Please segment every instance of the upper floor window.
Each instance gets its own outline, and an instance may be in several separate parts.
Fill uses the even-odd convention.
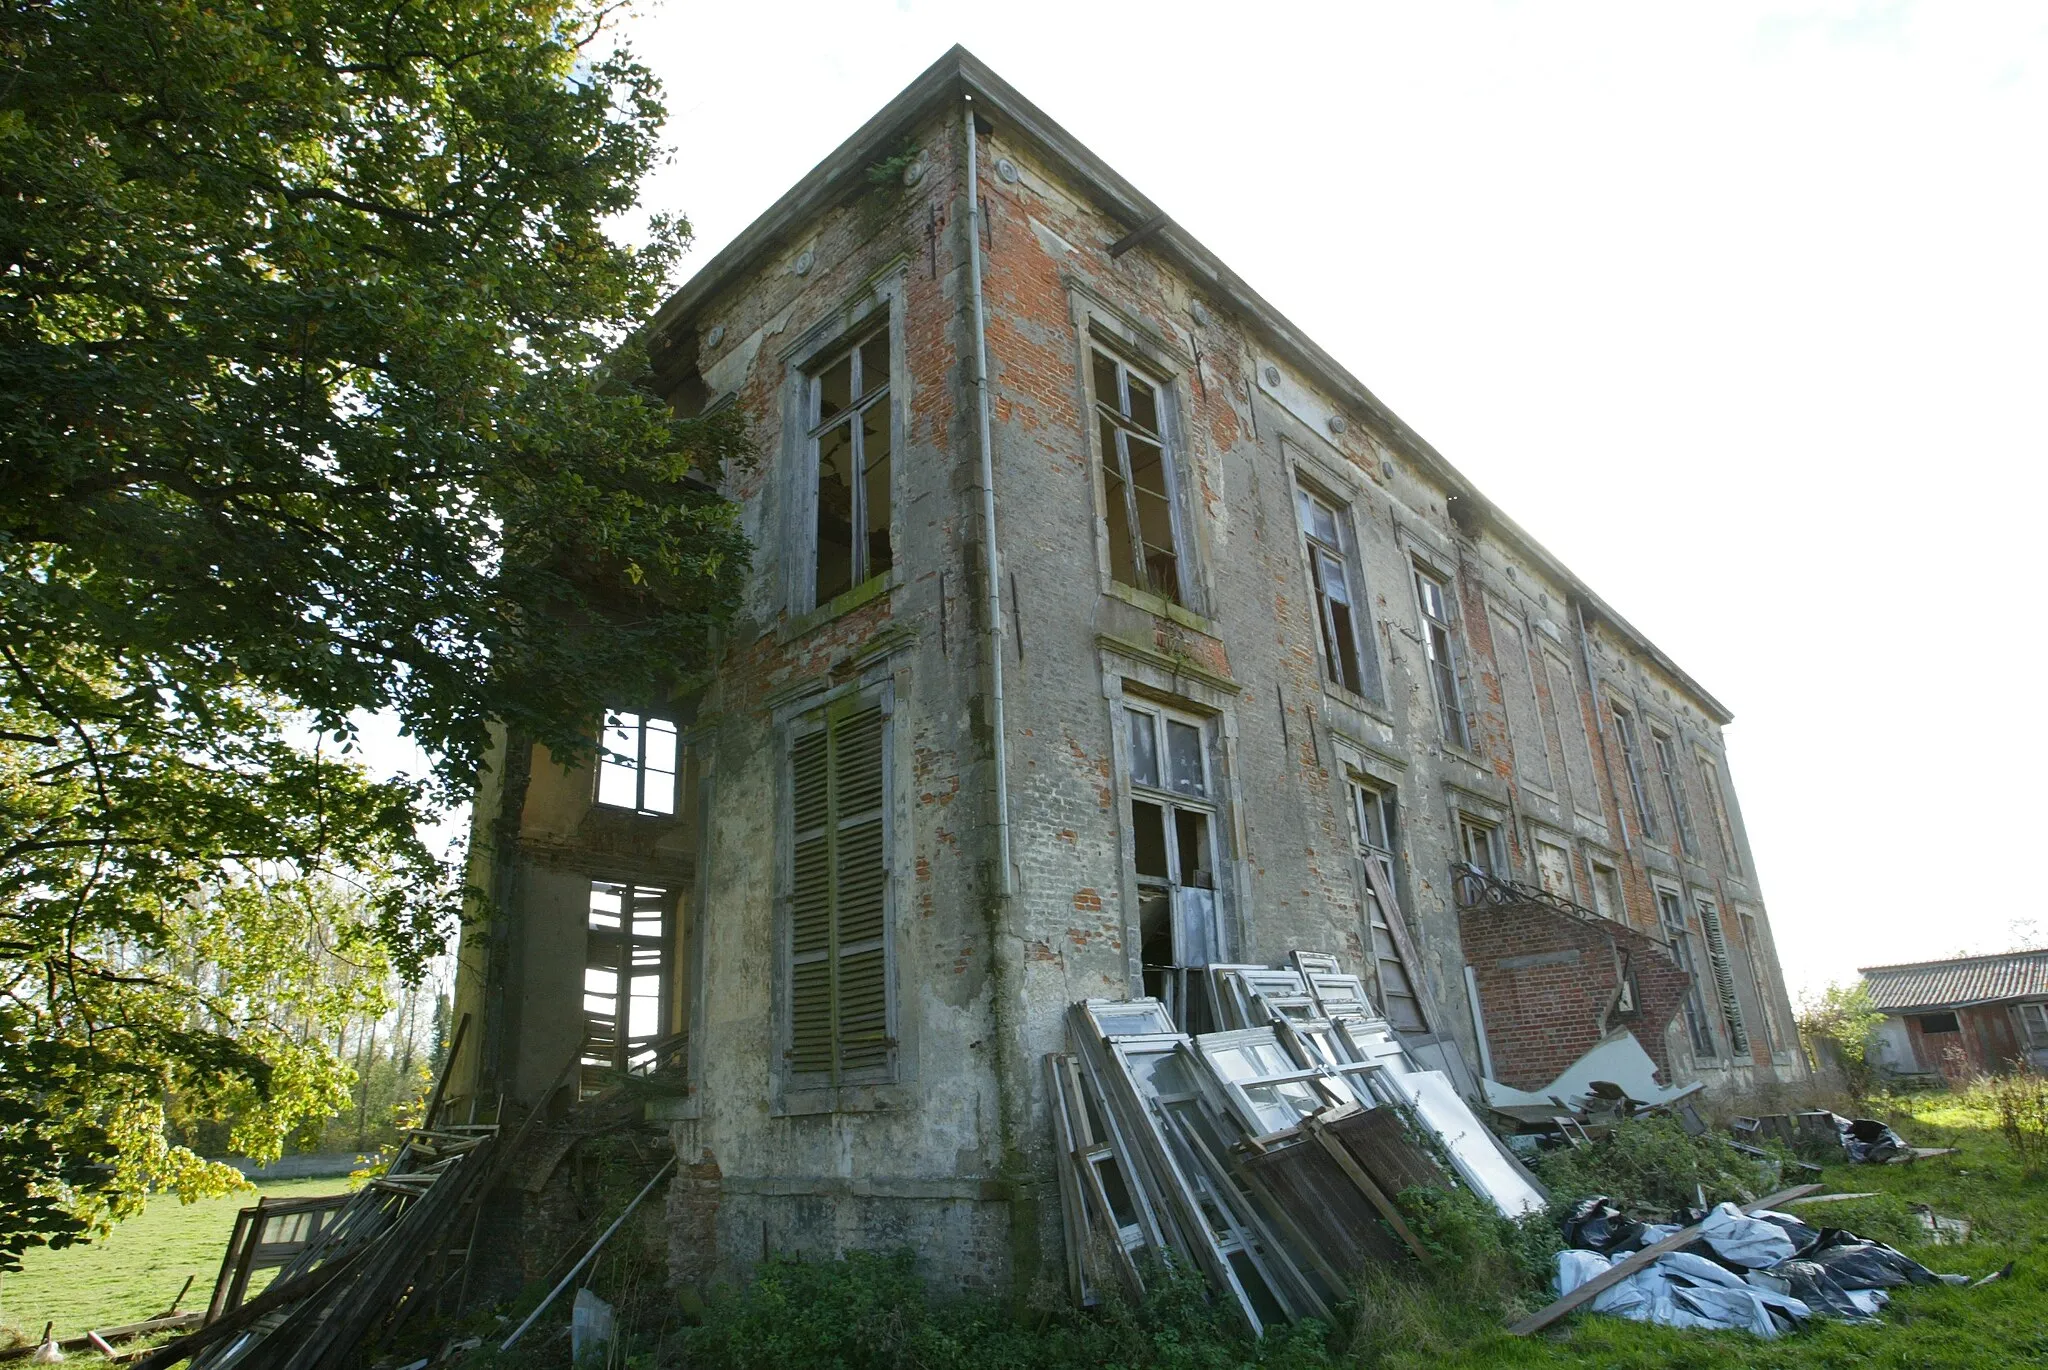
[[[1626,923],[1625,904],[1618,869],[1612,865],[1595,860],[1590,862],[1591,884],[1595,909],[1602,917]]]
[[[1749,1052],[1748,1038],[1734,978],[1732,964],[1718,905],[1710,899],[1697,898],[1695,904],[1706,938],[1724,1028],[1733,1051],[1739,1055]]]
[[[1696,1055],[1710,1057],[1717,1054],[1707,1019],[1697,958],[1681,898],[1675,890],[1658,887],[1655,892],[1661,924],[1677,965],[1690,977],[1681,1003],[1691,1045]]]
[[[1160,387],[1108,354],[1095,350],[1092,363],[1112,579],[1120,583],[1156,593],[1173,602],[1183,602],[1173,474],[1162,427]]]
[[[1356,694],[1378,694],[1365,644],[1361,639],[1358,605],[1361,597],[1354,593],[1344,518],[1337,509],[1306,489],[1297,491],[1298,515],[1306,552],[1328,680]]]
[[[1717,765],[1703,753],[1696,756],[1696,760],[1728,868],[1739,875],[1742,871],[1741,859],[1734,837]]]
[[[1676,747],[1671,736],[1660,730],[1652,729],[1652,740],[1664,793],[1674,820],[1683,852],[1689,857],[1698,857],[1698,843],[1678,766]]]
[[[1470,747],[1469,729],[1459,689],[1453,613],[1447,583],[1418,566],[1415,570],[1415,580],[1422,621],[1424,647],[1437,701],[1443,739],[1461,747]]]
[[[815,604],[822,605],[892,568],[891,511],[892,411],[889,402],[889,335],[886,327],[871,334],[812,375],[807,388],[809,438],[815,458]]]
[[[607,711],[599,755],[597,803],[663,816],[675,813],[678,743],[676,726],[673,721],[625,711]]]
[[[1644,836],[1652,838],[1659,838],[1660,832],[1645,784],[1644,764],[1633,716],[1618,705],[1612,708],[1614,727],[1621,748],[1632,797]]]
[[[1454,875],[1469,870],[1490,877],[1496,877],[1500,864],[1497,843],[1497,829],[1494,825],[1462,813],[1457,818],[1458,859],[1454,862]]]

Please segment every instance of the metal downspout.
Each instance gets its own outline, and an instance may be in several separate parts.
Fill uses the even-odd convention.
[[[974,330],[974,374],[982,504],[981,517],[984,560],[986,639],[990,684],[990,724],[993,734],[997,841],[1002,895],[1014,894],[1009,817],[1004,690],[1004,630],[998,563],[990,406],[986,349],[986,326],[980,245],[982,225],[978,185],[978,143],[971,95],[963,113],[967,155],[968,271]]]

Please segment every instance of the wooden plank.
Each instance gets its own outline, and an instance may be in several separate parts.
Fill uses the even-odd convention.
[[[1704,1224],[1692,1224],[1663,1240],[1632,1254],[1545,1308],[1508,1328],[1512,1335],[1525,1336],[1538,1331],[1597,1298],[1599,1294],[1646,1268],[1660,1256],[1681,1248],[1699,1237]],[[1760,1209],[1769,1209],[1816,1192],[1824,1186],[1810,1183],[1777,1192],[1742,1207],[1743,1213],[1752,1213]]]

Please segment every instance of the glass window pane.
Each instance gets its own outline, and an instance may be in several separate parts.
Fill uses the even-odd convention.
[[[891,409],[886,400],[869,407],[863,414],[864,511],[865,563],[862,572],[864,579],[886,571],[894,564],[891,534]]]
[[[648,769],[673,774],[676,768],[677,738],[675,724],[670,720],[650,718],[646,721],[644,752],[645,764]]]
[[[636,767],[616,763],[607,758],[600,763],[598,786],[598,802],[605,805],[633,808],[638,804]]]
[[[585,967],[584,986],[586,994],[606,996],[616,995],[618,976],[615,970],[598,967]]]
[[[1126,709],[1129,742],[1131,779],[1135,783],[1155,787],[1160,785],[1154,715],[1143,711]]]
[[[589,900],[589,927],[614,930],[620,926],[622,914],[622,887],[606,884],[592,884]]]
[[[853,571],[853,459],[851,427],[842,423],[819,437],[818,452],[816,603],[823,604],[851,588]]]
[[[822,372],[817,379],[819,402],[817,421],[823,421],[845,411],[852,403],[852,356],[849,354]]]
[[[1092,355],[1093,382],[1097,402],[1114,411],[1121,412],[1121,402],[1116,364],[1102,353],[1097,352]]]
[[[627,1028],[628,1038],[641,1039],[653,1037],[659,1033],[659,1010],[660,976],[637,975],[632,977]]]
[[[1142,879],[1166,881],[1169,877],[1164,811],[1160,805],[1145,801],[1133,801],[1135,873]]]
[[[1207,792],[1203,765],[1201,732],[1198,728],[1169,718],[1166,722],[1169,778],[1170,787],[1179,792],[1196,796],[1205,796]]]
[[[1340,546],[1336,521],[1334,512],[1303,490],[1298,496],[1302,526],[1305,532],[1333,548]]]
[[[888,384],[890,378],[888,334],[884,331],[875,335],[862,344],[859,350],[861,369],[860,381],[863,397]]]
[[[1129,416],[1133,423],[1149,432],[1157,433],[1159,429],[1157,394],[1153,386],[1136,376],[1127,373],[1127,386],[1129,394]]]
[[[1347,572],[1341,560],[1318,550],[1316,557],[1320,570],[1320,578],[1323,590],[1335,601],[1348,606],[1351,602],[1348,586]]]
[[[1111,578],[1120,583],[1141,588],[1143,584],[1139,574],[1135,546],[1132,539],[1125,483],[1120,472],[1116,431],[1105,418],[1102,423],[1104,490],[1104,518],[1109,541]]]

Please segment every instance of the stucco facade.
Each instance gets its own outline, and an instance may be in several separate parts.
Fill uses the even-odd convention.
[[[679,1277],[733,1273],[765,1251],[911,1245],[952,1282],[1002,1284],[1058,1252],[1041,1057],[1061,1047],[1069,1002],[1184,989],[1174,965],[1278,960],[1292,947],[1334,951],[1409,1015],[1411,1034],[1529,1085],[1571,1054],[1535,1048],[1505,1008],[1518,994],[1515,937],[1460,911],[1454,873],[1471,860],[1633,928],[1622,938],[1567,937],[1532,976],[1582,962],[1601,988],[1576,1010],[1605,1028],[1617,945],[1660,958],[1652,1052],[1677,1077],[1734,1087],[1803,1070],[1721,738],[1729,712],[1481,496],[1443,458],[1151,204],[979,63],[956,48],[686,284],[652,324],[656,355],[681,408],[738,404],[758,438],[760,462],[727,478],[756,550],[745,610],[702,697],[617,703],[679,728],[673,813],[599,802],[596,778],[513,743],[480,798],[473,875],[490,906],[466,931],[458,1001],[483,1027],[468,1090],[532,1100],[571,1063],[586,1032],[577,996],[592,881],[657,892],[662,902],[659,1033],[685,1042],[658,1102],[685,1167],[669,1200]],[[880,882],[810,932],[813,851]],[[1373,927],[1364,863],[1377,860],[1399,908]],[[813,1014],[820,955],[839,999]],[[832,416],[860,404],[858,447]],[[1697,992],[1688,1009],[1671,920]]]

